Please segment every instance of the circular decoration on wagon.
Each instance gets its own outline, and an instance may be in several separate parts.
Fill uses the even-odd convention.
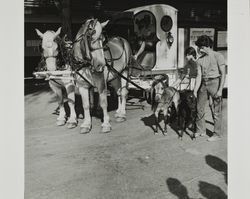
[[[166,15],[162,17],[161,21],[160,25],[161,23],[161,27],[163,31],[168,32],[170,31],[173,26],[173,22],[171,17],[167,15]]]

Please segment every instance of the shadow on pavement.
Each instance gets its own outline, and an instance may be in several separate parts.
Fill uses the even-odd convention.
[[[206,182],[201,181],[200,180],[198,185],[199,187],[199,192],[207,199],[227,199],[227,195],[225,193],[221,188],[217,186]],[[174,178],[168,178],[166,181],[166,183],[170,192],[175,195],[178,199],[201,199],[201,198],[192,198],[188,195],[188,191],[187,189],[178,179]],[[202,199],[205,199],[203,197]]]
[[[151,116],[141,118],[141,121],[143,121],[144,125],[150,127],[152,130],[153,133],[155,130],[156,125],[155,116],[153,113],[152,115],[149,115]],[[159,123],[164,120],[163,119],[162,115],[161,114],[159,118]],[[159,130],[162,131],[163,131],[162,127],[159,125]]]
[[[28,79],[30,80],[25,80],[24,83],[24,95],[27,96],[25,95],[29,95],[31,94],[35,96],[38,95],[43,92],[49,91],[51,90],[49,86],[48,81],[47,81],[40,79]]]
[[[177,179],[173,178],[168,178],[166,181],[166,183],[170,192],[176,196],[179,198],[177,199],[193,199],[188,196],[188,191],[186,187]]]
[[[205,198],[210,199],[227,199],[227,196],[223,190],[219,187],[212,184],[206,182],[200,181],[199,184],[199,191]]]
[[[24,85],[24,94],[25,96],[30,95],[32,99],[30,102],[36,101],[40,94],[44,93],[49,92],[53,93],[53,98],[52,96],[49,100],[48,98],[48,103],[53,103],[57,102],[57,97],[52,91],[48,83],[49,82],[42,79],[26,79]],[[91,112],[92,116],[99,118],[102,118],[103,116],[102,110],[100,106],[99,105],[98,98],[98,93],[94,93],[94,103],[91,108],[92,108]],[[76,113],[78,118],[83,118],[84,116],[84,111],[82,105],[82,101],[81,97],[79,93],[76,93],[75,98],[75,107]],[[112,111],[116,109],[117,109],[118,103],[117,95],[113,92],[109,92],[112,94],[108,97],[108,111]],[[64,105],[67,116],[69,116],[69,107],[67,103],[67,101],[65,101]],[[55,107],[55,108],[56,109],[52,110],[52,114],[54,114],[58,115],[59,113],[59,107]]]
[[[219,158],[215,156],[211,155],[206,155],[205,158],[207,164],[214,169],[220,172],[224,175],[225,183],[227,184],[228,181],[227,180],[228,171],[227,168],[227,163]]]
[[[187,188],[183,185],[182,184],[178,179],[172,178],[168,178],[166,181],[167,184],[170,192],[177,196],[180,199],[189,199]]]

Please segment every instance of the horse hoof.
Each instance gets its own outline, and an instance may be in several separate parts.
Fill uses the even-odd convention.
[[[76,127],[77,125],[77,123],[68,123],[67,126],[68,129],[72,129]]]
[[[115,113],[114,116],[116,118],[117,118],[121,115],[119,113]]]
[[[126,118],[124,117],[117,117],[116,120],[116,122],[120,122],[118,123],[126,121]]]
[[[80,130],[80,134],[85,134],[89,133],[91,129],[88,127],[81,127]]]
[[[65,123],[65,120],[57,120],[56,124],[58,125],[56,126],[61,126],[65,125],[66,121]]]
[[[102,127],[101,132],[102,133],[109,133],[111,131],[111,127]]]

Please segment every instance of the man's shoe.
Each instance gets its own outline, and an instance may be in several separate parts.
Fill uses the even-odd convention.
[[[222,140],[221,139],[221,137],[216,135],[213,136],[207,139],[207,141],[211,142],[216,141]]]

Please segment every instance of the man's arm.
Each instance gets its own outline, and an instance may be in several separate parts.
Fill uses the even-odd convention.
[[[226,74],[225,68],[226,64],[225,66],[225,61],[223,56],[224,55],[220,54],[219,55],[217,58],[218,67],[220,74],[221,74],[219,87],[217,93],[216,92],[215,97],[221,97],[222,95],[222,91],[224,86]]]
[[[197,67],[197,75],[194,88],[194,93],[195,97],[197,97],[197,93],[200,87],[202,78],[201,66],[198,64]]]
[[[226,74],[225,69],[225,64],[219,66],[219,70],[221,75],[219,87],[217,93],[216,92],[215,97],[221,97],[222,95],[222,91],[224,86]]]
[[[136,54],[135,56],[134,54],[134,58],[137,59],[140,54],[145,50],[145,41],[143,41],[140,47],[140,48]]]

